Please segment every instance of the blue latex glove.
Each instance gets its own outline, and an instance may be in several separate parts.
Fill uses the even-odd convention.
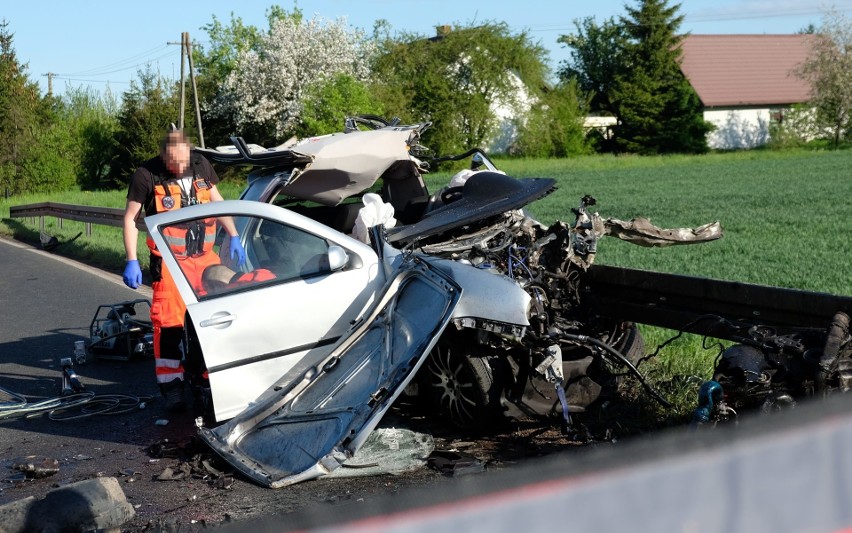
[[[244,266],[246,259],[246,253],[239,236],[231,236],[230,239],[230,256],[232,260],[237,259],[237,264],[240,266]]]
[[[135,289],[142,285],[142,272],[138,260],[128,260],[123,273],[123,282],[130,288]]]

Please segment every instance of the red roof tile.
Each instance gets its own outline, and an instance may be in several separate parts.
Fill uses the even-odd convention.
[[[801,103],[809,100],[810,89],[807,83],[795,76],[792,71],[805,60],[810,50],[811,35],[797,34],[793,35],[687,35],[682,42],[682,70],[706,107],[770,105]]]

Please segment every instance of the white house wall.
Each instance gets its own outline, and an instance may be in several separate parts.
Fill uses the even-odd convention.
[[[708,145],[713,149],[744,149],[753,148],[767,143],[769,139],[770,109],[766,108],[749,108],[747,109],[713,109],[704,111],[704,119],[714,124],[717,128],[708,134]]]
[[[511,94],[513,95],[511,99],[496,97],[490,104],[491,111],[496,118],[498,126],[494,137],[487,142],[487,151],[491,153],[505,153],[517,139],[518,133],[518,122],[524,120],[535,100],[516,72],[509,70],[507,74],[509,83],[512,87]]]

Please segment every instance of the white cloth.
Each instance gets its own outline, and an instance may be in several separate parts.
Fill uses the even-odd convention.
[[[468,179],[475,174],[481,172],[493,172],[505,175],[505,171],[495,170],[487,170],[483,169],[479,170],[464,169],[455,174],[451,179],[447,186],[448,188],[455,187],[459,187],[463,186]]]
[[[381,224],[388,228],[395,226],[394,209],[391,204],[383,202],[380,196],[374,193],[368,193],[363,196],[364,207],[361,208],[355,222],[352,233],[353,237],[365,243],[369,243],[369,228]]]

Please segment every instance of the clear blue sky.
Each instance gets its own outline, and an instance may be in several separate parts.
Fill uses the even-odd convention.
[[[117,0],[44,0],[32,3],[26,0],[5,0],[0,11],[0,18],[8,21],[18,59],[28,65],[28,74],[46,92],[48,72],[55,73],[54,92],[61,93],[67,84],[89,86],[100,91],[108,86],[117,94],[126,90],[137,71],[149,62],[164,75],[180,78],[180,48],[166,43],[179,41],[181,32],[189,32],[192,39],[204,43],[207,34],[201,29],[216,16],[227,24],[232,12],[247,24],[266,28],[265,12],[274,0],[151,0],[136,2]],[[624,5],[636,5],[638,0],[368,0],[300,0],[297,5],[309,17],[315,14],[331,19],[345,17],[350,25],[370,31],[376,19],[388,19],[393,29],[432,35],[436,25],[491,20],[506,21],[513,30],[526,29],[550,51],[551,67],[555,69],[568,52],[555,42],[560,35],[574,31],[573,20],[592,16],[599,22],[625,13]],[[682,0],[680,11],[685,17],[683,30],[696,34],[727,33],[793,33],[812,23],[819,26],[826,10],[831,7],[849,16],[852,12],[852,0]],[[277,4],[289,10],[295,4],[283,0]]]

